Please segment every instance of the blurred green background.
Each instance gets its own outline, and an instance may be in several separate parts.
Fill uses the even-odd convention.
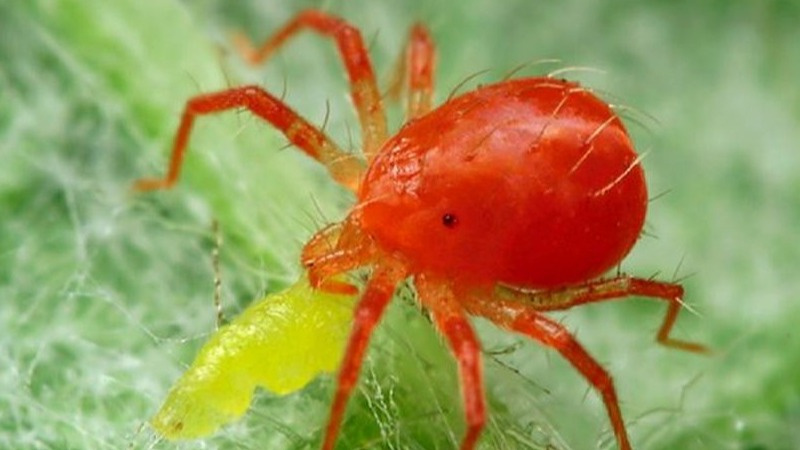
[[[384,85],[411,22],[424,19],[439,44],[436,97],[441,102],[463,78],[487,68],[467,86],[494,81],[519,64],[557,58],[561,63],[532,65],[521,72],[528,76],[566,67],[585,66],[603,71],[572,71],[564,74],[602,92],[611,102],[634,107],[625,114],[640,150],[649,151],[645,164],[653,197],[645,236],[622,267],[639,276],[684,277],[692,312],[682,313],[675,336],[709,343],[716,353],[706,358],[664,349],[652,343],[665,305],[636,300],[583,307],[560,316],[615,377],[626,421],[636,449],[800,449],[800,276],[800,175],[800,1],[528,1],[364,2],[188,1],[0,0],[0,449],[205,448],[315,448],[326,420],[333,379],[324,376],[301,392],[281,398],[262,392],[247,417],[207,440],[176,445],[158,440],[143,423],[156,411],[168,389],[214,327],[211,220],[219,219],[223,231],[222,270],[226,313],[233,315],[251,301],[296,279],[301,243],[321,224],[341,217],[351,201],[316,164],[284,146],[283,137],[243,113],[200,120],[181,182],[171,191],[134,195],[128,189],[134,178],[163,174],[168,147],[185,99],[198,93],[254,81],[286,96],[287,102],[315,123],[322,123],[330,103],[329,133],[345,146],[358,147],[358,127],[349,105],[341,64],[330,43],[310,34],[299,37],[264,68],[246,68],[230,50],[228,32],[239,29],[260,40],[305,6],[335,11],[362,28]],[[396,301],[377,334],[340,438],[340,448],[454,449],[464,428],[454,366],[441,342],[408,299]],[[486,351],[486,381],[492,410],[481,448],[583,449],[616,448],[600,401],[565,361],[538,346],[476,320]]]

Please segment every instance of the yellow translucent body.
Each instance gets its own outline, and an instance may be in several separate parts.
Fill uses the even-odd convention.
[[[336,295],[312,290],[304,277],[284,291],[270,295],[254,303],[232,322],[218,330],[203,347],[194,362],[172,388],[166,400],[151,422],[157,432],[168,439],[191,439],[207,436],[223,425],[240,417],[248,409],[255,387],[262,387],[274,393],[282,395],[300,390],[319,374],[334,371],[340,362],[352,319],[355,296]]]

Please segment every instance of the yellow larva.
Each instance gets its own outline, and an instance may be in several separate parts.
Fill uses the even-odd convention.
[[[202,348],[192,365],[174,385],[162,406],[150,423],[160,435],[171,440],[200,438],[211,434],[221,426],[239,418],[248,409],[255,387],[262,387],[274,393],[283,395],[300,390],[320,373],[332,372],[338,367],[352,321],[352,314],[356,297],[312,290],[304,277],[284,291],[272,294],[254,303],[232,322],[220,328]]]

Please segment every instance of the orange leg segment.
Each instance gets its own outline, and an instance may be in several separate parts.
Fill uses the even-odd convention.
[[[431,110],[432,103],[435,63],[435,45],[428,30],[423,24],[417,23],[411,29],[408,42],[403,55],[400,56],[390,83],[388,94],[391,98],[398,99],[406,82],[408,83],[407,112],[407,119],[412,119],[420,116]]]
[[[387,137],[387,128],[385,115],[372,66],[360,32],[357,28],[340,18],[319,10],[307,10],[300,13],[257,48],[244,36],[236,35],[234,42],[245,59],[254,64],[261,63],[288,40],[303,29],[307,28],[335,40],[345,66],[351,87],[351,94],[364,133],[364,153],[370,162]]]
[[[482,371],[481,352],[481,347],[477,337],[467,318],[464,310],[445,283],[431,282],[422,276],[418,276],[415,281],[421,303],[430,309],[438,329],[447,340],[458,364],[467,425],[467,430],[461,446],[461,450],[472,450],[475,446],[486,421],[486,409]]]
[[[477,300],[473,298],[469,300],[466,306],[470,313],[485,317],[505,328],[528,336],[557,351],[579,371],[600,394],[606,407],[620,450],[630,450],[631,448],[611,377],[566,329],[558,323],[542,315],[528,306],[515,302],[501,299]]]
[[[400,268],[390,267],[378,267],[367,285],[364,295],[357,306],[354,315],[354,322],[345,354],[339,372],[337,388],[332,404],[331,411],[322,448],[324,450],[333,450],[344,415],[348,400],[356,384],[369,340],[373,330],[381,318],[386,307],[392,298],[397,283],[402,280],[404,274]]]
[[[511,298],[528,305],[533,309],[539,311],[563,310],[578,305],[616,299],[633,296],[643,296],[667,301],[669,305],[663,322],[657,334],[657,341],[665,346],[695,353],[709,353],[709,349],[703,345],[696,343],[672,338],[670,334],[682,305],[682,299],[684,291],[681,285],[631,277],[624,275],[612,278],[599,280],[554,291],[538,291],[528,292],[509,289],[504,289],[503,294],[508,293]]]
[[[151,190],[171,187],[178,179],[192,128],[197,116],[217,113],[233,109],[245,108],[277,128],[295,145],[308,155],[324,164],[336,181],[355,191],[363,169],[361,162],[355,156],[344,153],[324,134],[293,111],[281,101],[257,86],[245,86],[202,95],[190,99],[185,106],[181,122],[174,140],[171,159],[167,173],[163,179],[140,179],[134,185],[135,190]]]

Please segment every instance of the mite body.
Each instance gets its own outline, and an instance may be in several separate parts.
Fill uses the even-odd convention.
[[[548,78],[532,78],[507,81],[470,92],[407,124],[383,146],[366,174],[355,209],[361,216],[361,227],[384,248],[402,254],[418,270],[475,283],[502,283],[536,289],[558,287],[593,279],[619,263],[636,242],[643,225],[647,202],[644,174],[623,125],[606,104],[577,84]]]

